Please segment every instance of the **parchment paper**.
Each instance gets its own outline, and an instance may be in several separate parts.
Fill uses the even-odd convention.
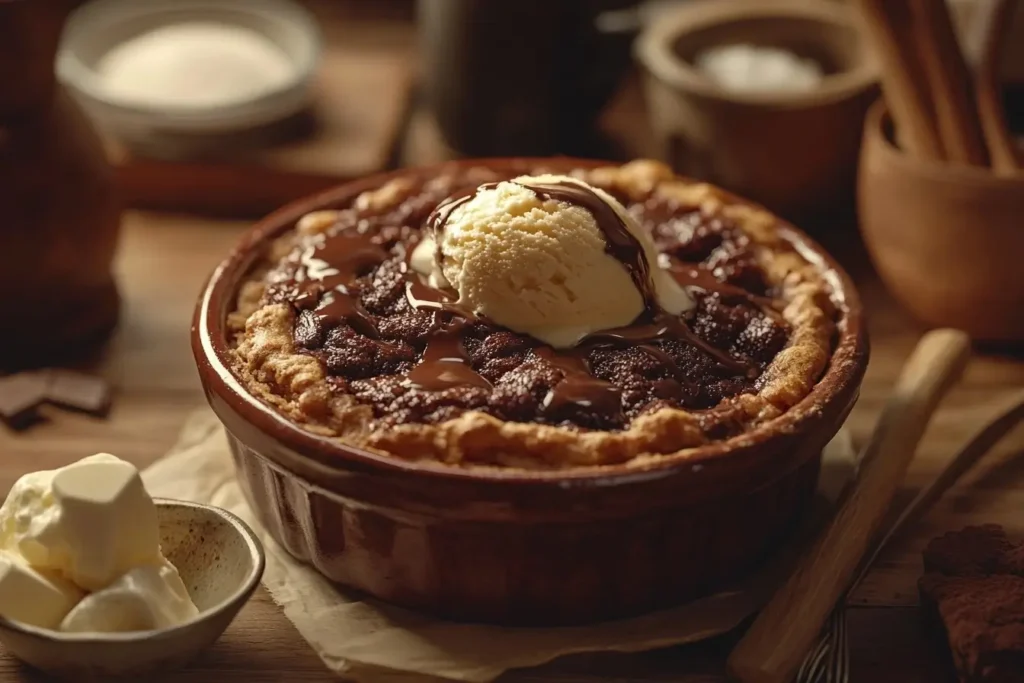
[[[686,605],[631,619],[581,627],[528,629],[495,627],[446,622],[346,593],[291,557],[259,526],[236,481],[224,430],[211,412],[206,409],[190,417],[176,446],[165,456],[142,474],[150,495],[214,504],[238,515],[254,528],[266,546],[267,562],[262,584],[329,669],[360,683],[408,683],[425,680],[482,683],[493,680],[508,669],[538,665],[565,654],[600,651],[633,652],[692,642],[717,635],[736,627],[768,598],[784,576],[802,542],[794,541],[755,575],[733,589]],[[856,461],[848,434],[844,430],[826,449],[815,518],[820,522],[856,471]],[[811,532],[811,523],[802,536]]]

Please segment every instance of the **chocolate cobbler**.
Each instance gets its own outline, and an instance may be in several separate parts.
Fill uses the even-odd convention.
[[[359,447],[405,459],[434,459],[453,465],[553,469],[621,463],[640,464],[690,448],[736,437],[784,413],[807,395],[829,362],[837,318],[820,265],[808,261],[779,236],[787,228],[765,210],[735,199],[709,185],[681,179],[657,162],[637,161],[625,165],[578,169],[557,178],[548,167],[527,164],[501,173],[486,167],[457,166],[427,179],[406,174],[358,196],[350,205],[307,215],[263,253],[239,291],[236,309],[229,317],[234,370],[252,393],[305,429]],[[594,297],[621,300],[612,327],[584,329],[557,346],[523,332],[485,306],[498,295],[481,291],[479,274],[456,281],[469,266],[460,259],[477,254],[487,225],[461,239],[458,253],[442,249],[446,227],[474,196],[508,185],[534,203],[508,220],[550,215],[557,208],[570,218],[528,238],[546,246],[572,220],[598,226],[606,253],[621,265],[624,282]],[[510,310],[536,293],[531,273],[548,263],[534,252],[532,262],[515,254],[495,257],[496,269],[509,267],[505,307]],[[415,262],[424,254],[442,265],[431,275]],[[675,286],[686,301],[673,309],[664,293]],[[595,289],[569,291],[565,300],[573,304]],[[661,276],[672,284],[654,287]]]

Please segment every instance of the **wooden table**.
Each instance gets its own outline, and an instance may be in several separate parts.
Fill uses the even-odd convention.
[[[118,401],[106,422],[67,413],[53,413],[51,421],[19,436],[0,430],[0,485],[4,490],[26,471],[59,466],[96,451],[109,451],[145,467],[171,446],[185,416],[203,402],[188,343],[190,318],[196,295],[209,271],[234,241],[245,225],[160,214],[128,214],[117,268],[124,291],[124,319],[99,368],[119,387]],[[949,495],[922,524],[882,559],[872,576],[852,599],[851,628],[855,681],[866,683],[922,683],[937,680],[938,649],[922,638],[916,619],[914,584],[922,542],[941,531],[983,520],[999,522],[1024,535],[1024,456],[1024,430],[1019,430],[983,467]],[[260,681],[330,681],[332,677],[262,590],[253,599],[217,646],[184,671],[168,676],[172,683],[256,683]],[[705,644],[644,654],[573,657],[539,669],[510,674],[502,681],[580,683],[724,680],[721,663],[733,639],[727,637]],[[858,278],[870,315],[872,360],[851,425],[856,439],[866,435],[898,370],[921,331],[895,305],[868,268],[856,241],[846,234],[824,238]],[[1024,363],[1007,358],[979,355],[932,425],[904,486],[907,495],[931,477],[946,456],[990,414],[990,402],[1024,385]],[[0,655],[0,681],[44,680],[5,655]]]

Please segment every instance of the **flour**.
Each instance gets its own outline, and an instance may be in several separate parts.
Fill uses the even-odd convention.
[[[772,47],[764,47],[745,44],[733,44],[713,47],[701,52],[695,60],[697,68],[722,87],[737,92],[804,92],[817,88],[824,76],[822,68],[815,60],[803,58],[789,51]]]
[[[109,50],[97,63],[95,68],[103,87],[111,98],[136,106],[188,108],[197,109],[232,105],[247,101],[285,85],[294,77],[296,68],[285,52],[263,35],[247,28],[210,22],[184,22],[164,26],[135,36]]]

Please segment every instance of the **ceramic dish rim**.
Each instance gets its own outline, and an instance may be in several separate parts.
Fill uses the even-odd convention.
[[[305,464],[317,464],[335,472],[347,465],[357,464],[379,471],[481,483],[562,488],[634,483],[702,469],[711,461],[741,460],[740,453],[756,451],[759,445],[785,434],[792,434],[801,425],[810,423],[847,390],[855,396],[867,364],[869,348],[860,299],[851,278],[827,252],[804,233],[781,219],[783,238],[809,260],[822,268],[835,291],[832,298],[839,312],[835,344],[825,371],[802,400],[778,417],[739,436],[727,440],[683,450],[641,465],[626,463],[559,470],[508,470],[500,468],[461,468],[434,461],[410,461],[344,444],[335,438],[316,435],[289,421],[247,390],[224,359],[229,349],[223,331],[228,306],[233,305],[240,279],[258,252],[257,247],[292,227],[301,215],[335,205],[399,176],[430,177],[448,168],[472,165],[501,168],[517,165],[551,165],[576,168],[604,167],[615,162],[563,157],[528,157],[482,158],[415,167],[371,175],[289,204],[265,217],[246,231],[228,256],[213,271],[198,300],[192,330],[193,351],[206,394],[225,400],[247,425],[296,452]],[[719,189],[723,198],[750,206],[760,206]]]
[[[235,514],[216,506],[184,500],[154,497],[155,504],[159,507],[172,507],[202,509],[223,518],[244,540],[253,560],[252,570],[232,593],[214,606],[204,610],[191,619],[167,628],[149,630],[110,633],[90,632],[64,632],[26,624],[0,617],[0,628],[56,643],[65,644],[124,644],[141,641],[156,641],[173,639],[182,632],[193,629],[232,608],[245,602],[261,581],[266,561],[264,547],[251,527]]]

